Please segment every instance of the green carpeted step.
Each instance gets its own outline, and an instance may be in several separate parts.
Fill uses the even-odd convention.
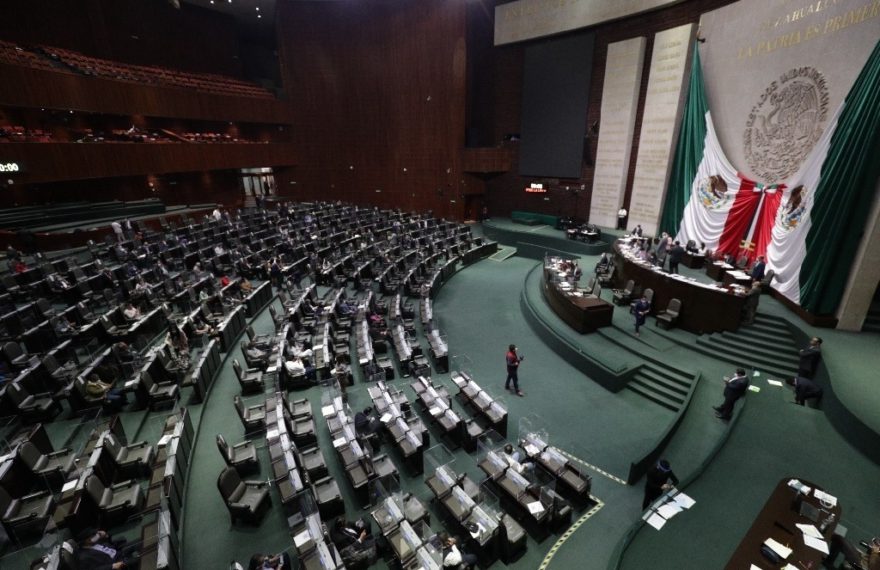
[[[678,411],[681,407],[684,401],[684,397],[677,393],[667,389],[661,385],[654,383],[652,380],[637,373],[633,380],[628,383],[626,388],[647,399],[673,411]]]
[[[782,352],[786,350],[796,352],[798,348],[793,339],[788,336],[782,336],[776,332],[769,332],[765,329],[754,328],[750,325],[742,327],[736,331],[735,335],[745,338],[751,339],[758,343],[775,346]]]
[[[787,368],[778,366],[774,358],[770,360],[755,357],[748,352],[743,352],[742,348],[729,348],[716,343],[712,343],[700,336],[694,346],[695,350],[709,356],[732,363],[737,366],[752,367],[772,375],[784,378],[793,374],[794,372]]]
[[[648,365],[642,367],[637,375],[649,380],[653,384],[660,385],[673,392],[686,396],[691,386],[691,379],[674,375],[662,369]]]
[[[743,337],[737,333],[723,332],[710,338],[717,338],[717,341],[726,345],[742,349],[745,354],[774,360],[780,367],[789,366],[797,368],[799,361],[799,357],[795,354],[775,345],[757,345],[751,342],[751,340]]]

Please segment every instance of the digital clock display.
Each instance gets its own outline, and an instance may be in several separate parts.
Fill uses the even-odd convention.
[[[4,163],[0,162],[0,172],[10,173],[13,172],[20,172],[21,170],[20,165],[15,162]]]

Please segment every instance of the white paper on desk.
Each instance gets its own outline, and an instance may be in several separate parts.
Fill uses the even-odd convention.
[[[338,448],[346,444],[347,442],[346,438],[345,437],[341,437],[334,440],[333,443],[334,448]]]
[[[792,479],[788,482],[788,486],[789,486],[796,490],[800,493],[807,495],[812,491],[812,488],[803,484],[802,482],[797,479]]]
[[[753,377],[758,377],[760,376],[760,372],[757,370],[756,369],[753,373]]]
[[[527,443],[524,447],[525,450],[528,455],[531,456],[537,455],[539,453],[539,449],[531,443]]]
[[[788,548],[772,538],[768,538],[763,544],[767,546],[783,559],[788,558],[793,550]]]
[[[767,382],[768,384],[774,386],[780,387],[784,384],[782,382],[777,380],[767,378]]]
[[[322,413],[323,417],[325,417],[330,416],[335,414],[335,407],[332,405],[326,405],[321,408]]]
[[[830,504],[832,507],[837,505],[837,498],[834,496],[824,492],[816,488],[813,495],[822,502],[825,503]]]
[[[763,570],[758,566],[754,564],[750,564],[750,566],[749,570]]]
[[[170,434],[165,434],[167,435],[162,436],[158,442],[157,445],[159,447],[164,447],[172,437]]]
[[[827,543],[824,540],[817,538],[804,534],[803,538],[805,545],[817,550],[825,554],[829,554],[829,551]]]
[[[810,524],[796,524],[796,527],[801,530],[803,534],[819,539],[823,539],[823,536],[814,525]]]
[[[301,547],[311,539],[310,533],[306,530],[301,532],[294,537],[294,542],[296,547],[299,548]]]
[[[531,514],[535,515],[545,511],[545,509],[540,501],[535,501],[528,504],[528,508]]]
[[[435,417],[441,413],[441,409],[438,407],[434,406],[434,407],[429,408],[428,413],[433,417]]]
[[[663,505],[657,509],[657,513],[667,520],[671,519],[675,515],[681,512],[682,508],[674,502],[670,502]]]
[[[757,392],[756,393],[760,392],[760,387],[754,385],[750,385],[748,389],[753,392]]]
[[[386,413],[381,416],[380,418],[380,422],[384,424],[384,423],[388,423],[392,418],[391,414],[386,412]]]
[[[63,493],[71,490],[75,488],[77,484],[78,480],[79,479],[72,479],[74,480],[67,481],[63,486],[61,492]]]
[[[785,564],[787,565],[781,570],[800,570],[799,568],[790,563]]]
[[[648,524],[657,530],[660,530],[666,523],[666,519],[665,519],[656,513],[652,513],[646,520]]]
[[[274,439],[278,437],[279,435],[279,431],[276,427],[272,429],[268,430],[266,435],[267,439]]]
[[[672,500],[679,505],[683,509],[689,509],[695,504],[695,500],[689,496],[683,493],[678,493]]]

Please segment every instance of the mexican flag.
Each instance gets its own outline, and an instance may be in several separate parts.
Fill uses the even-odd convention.
[[[776,277],[771,286],[789,299],[815,314],[832,313],[836,310],[846,285],[880,175],[880,80],[880,46],[879,42],[845,100],[829,121],[824,131],[798,172],[783,184],[770,185],[744,177],[727,159],[718,141],[706,100],[698,49],[695,49],[687,101],[660,227],[683,243],[691,240],[724,254],[754,258],[763,254]]]

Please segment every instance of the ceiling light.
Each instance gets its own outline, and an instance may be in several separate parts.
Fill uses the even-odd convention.
[[[261,18],[262,16],[258,14],[257,17],[257,18]]]
[[[257,10],[255,11],[260,11],[260,8],[258,7],[254,8]]]

